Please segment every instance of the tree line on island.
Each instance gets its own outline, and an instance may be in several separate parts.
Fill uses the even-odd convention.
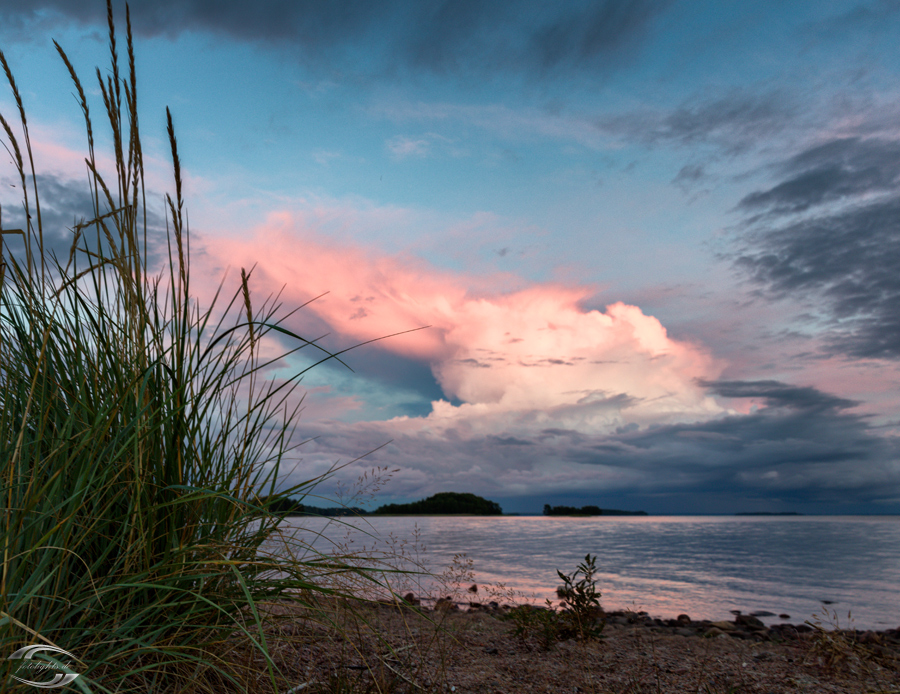
[[[302,501],[288,498],[262,498],[261,504],[277,515],[284,516],[314,515],[325,516],[376,515],[463,515],[498,516],[503,514],[502,508],[498,503],[470,493],[443,492],[415,502],[404,504],[385,504],[373,511],[367,511],[361,508],[341,506],[323,508],[302,503]],[[562,506],[553,506],[545,504],[543,510],[544,516],[554,516],[649,515],[643,511],[625,511],[613,509],[602,509],[594,505],[580,507]]]
[[[329,507],[325,508],[308,505],[297,500],[286,498],[272,499],[262,498],[262,505],[267,505],[271,512],[281,515],[310,515],[333,516],[366,515],[482,515],[487,516],[502,515],[502,509],[499,504],[470,493],[445,492],[436,494],[425,499],[406,504],[385,504],[373,511],[367,511],[361,508],[339,507]]]
[[[491,501],[470,493],[445,492],[436,494],[426,499],[407,504],[388,504],[380,507],[373,513],[377,514],[400,515],[428,515],[435,514],[439,515],[454,514],[491,516],[496,515],[502,515],[502,508],[497,502]]]
[[[643,511],[627,511],[615,509],[602,509],[595,505],[587,505],[582,507],[560,506],[552,506],[546,503],[543,508],[543,515],[548,516],[598,516],[603,515],[608,516],[612,515],[619,516],[637,515],[638,516],[648,516],[647,512]]]

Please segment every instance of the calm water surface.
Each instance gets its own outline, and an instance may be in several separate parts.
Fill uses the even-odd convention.
[[[352,520],[353,527],[320,519],[291,518],[299,537],[324,552],[330,541],[339,541],[354,550],[398,551],[419,558],[429,570],[438,573],[459,553],[471,559],[477,583],[501,583],[539,601],[555,597],[556,569],[571,573],[588,552],[598,557],[597,583],[605,609],[636,609],[667,618],[686,611],[694,619],[730,619],[729,611],[787,613],[798,624],[827,608],[835,611],[843,627],[851,610],[854,628],[900,628],[900,517],[666,517],[556,518],[525,516],[519,517],[372,517]],[[777,617],[763,617],[769,623],[780,621]]]

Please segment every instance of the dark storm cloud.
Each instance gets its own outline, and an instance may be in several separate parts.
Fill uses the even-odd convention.
[[[747,496],[790,494],[808,501],[830,499],[843,488],[858,501],[876,498],[888,491],[880,488],[888,475],[894,495],[900,488],[900,474],[889,472],[892,451],[887,443],[869,431],[865,418],[844,411],[856,404],[809,387],[799,387],[774,381],[725,381],[705,383],[712,393],[728,398],[765,400],[767,406],[750,415],[735,415],[701,423],[653,427],[610,436],[596,442],[583,436],[570,447],[569,458],[585,464],[612,466],[641,471],[648,477],[637,486],[645,493],[690,491],[715,497],[725,493]]]
[[[735,93],[720,98],[698,103],[694,101],[668,112],[638,112],[602,118],[596,122],[600,130],[650,145],[665,144],[692,146],[703,143],[713,143],[730,152],[741,151],[781,131],[792,123],[796,110],[790,98],[777,93],[757,94]]]
[[[428,69],[444,71],[457,69],[462,62],[468,62],[476,55],[483,55],[491,39],[486,35],[494,23],[505,18],[506,8],[503,2],[485,3],[478,0],[459,0],[455,2],[442,2],[422,3],[418,11],[413,14],[416,18],[401,51],[411,63]]]
[[[370,23],[379,10],[378,4],[357,0],[330,0],[326,3],[309,0],[266,0],[255,3],[221,0],[213,2],[206,0],[134,0],[129,3],[133,28],[137,35],[161,35],[174,36],[189,30],[207,30],[229,34],[237,38],[255,41],[300,41],[308,45],[318,45],[353,37]],[[30,22],[46,23],[54,18],[58,21],[68,18],[84,24],[106,24],[106,3],[98,0],[0,0],[0,19],[23,26]],[[116,0],[113,4],[115,15],[124,22],[125,2]],[[47,18],[47,11],[52,12],[55,17]]]
[[[734,263],[763,289],[764,295],[778,299],[791,298],[817,301],[826,315],[827,349],[854,357],[900,359],[900,223],[900,142],[874,139],[845,138],[812,147],[781,164],[778,169],[783,180],[769,188],[746,195],[737,209],[751,213]],[[807,213],[798,218],[794,213]]]
[[[87,182],[67,180],[54,175],[37,175],[37,184],[41,210],[41,223],[45,253],[56,256],[63,265],[67,262],[73,241],[75,225],[94,218],[92,197]],[[26,216],[21,198],[16,200],[21,185],[19,179],[5,178],[0,183],[7,192],[2,198],[5,202],[2,207],[2,225],[4,229],[26,229]],[[154,268],[165,256],[165,220],[148,210],[148,264]],[[25,245],[20,235],[3,235],[5,249],[24,262]],[[33,189],[29,188],[32,222],[36,229],[37,223]],[[92,229],[84,232],[91,240],[96,237]],[[103,207],[100,213],[107,213],[108,209]],[[37,249],[33,247],[32,252],[37,254]],[[84,245],[82,240],[79,247]]]
[[[530,40],[543,67],[550,68],[565,62],[590,63],[601,57],[629,47],[636,37],[641,35],[650,23],[669,3],[665,2],[650,2],[646,0],[608,0],[604,2],[587,4],[582,10],[559,18],[536,30]]]
[[[369,41],[367,50],[370,63],[380,58],[430,70],[451,71],[461,68],[547,71],[559,67],[583,67],[606,70],[611,63],[636,49],[652,20],[671,3],[646,0],[609,0],[552,7],[539,2],[460,0],[389,1],[377,3],[356,0],[312,1],[264,0],[251,4],[236,0],[135,0],[130,3],[133,27],[137,34],[173,36],[188,30],[212,31],[252,42],[287,44],[314,58],[333,57],[363,39]],[[0,0],[0,20],[10,28],[72,20],[89,25],[105,23],[105,4],[96,0]],[[113,5],[120,18],[124,16],[124,3],[118,0]]]
[[[856,403],[829,395],[811,387],[798,387],[774,381],[729,382],[706,383],[712,392],[730,398],[766,399],[768,406],[748,415],[736,415],[697,424],[666,426],[639,431],[613,438],[619,445],[619,464],[630,464],[629,458],[639,452],[650,454],[644,463],[661,464],[697,475],[715,488],[727,484],[757,485],[762,481],[756,477],[772,471],[782,477],[789,471],[793,487],[831,489],[842,485],[843,479],[861,463],[874,463],[879,453],[885,453],[885,443],[869,431],[865,418],[845,411]],[[821,463],[829,474],[823,475],[816,470]]]
[[[46,251],[55,254],[64,264],[68,257],[74,236],[72,229],[77,222],[93,218],[93,203],[87,184],[64,180],[52,175],[37,175],[37,182],[41,205],[41,222],[44,233],[44,242]],[[25,229],[26,223],[25,212],[21,198],[14,199],[20,195],[21,184],[18,179],[5,178],[0,183],[7,192],[3,197],[8,203],[3,205],[2,225],[4,229],[15,228]],[[24,247],[20,237],[4,235],[4,243],[17,255]],[[36,226],[37,222],[36,212],[33,208],[34,200],[33,190],[29,187],[32,221]]]
[[[780,214],[804,211],[814,206],[860,195],[896,190],[900,174],[900,143],[875,139],[844,138],[832,141],[809,149],[791,158],[780,167],[782,175],[787,179],[767,190],[753,193],[740,200],[739,209],[750,211],[765,210]]]
[[[812,387],[795,386],[772,380],[760,381],[729,381],[701,382],[702,386],[709,388],[712,393],[729,398],[756,398],[765,400],[768,406],[779,407],[788,407],[798,410],[813,411],[838,411],[855,407],[861,403],[855,401],[839,398]]]
[[[712,394],[732,399],[760,401],[758,411],[745,415],[736,414],[704,422],[639,428],[634,427],[604,436],[563,428],[537,430],[532,434],[472,436],[465,426],[449,429],[439,437],[433,430],[417,434],[390,430],[390,425],[316,425],[303,433],[319,437],[302,455],[347,460],[393,438],[393,442],[367,460],[371,465],[392,463],[406,470],[386,492],[400,498],[417,498],[449,489],[513,500],[503,507],[516,506],[515,496],[547,502],[576,496],[586,503],[605,498],[604,505],[616,508],[615,499],[634,499],[632,506],[654,512],[717,512],[754,509],[828,512],[900,509],[900,468],[896,464],[898,445],[870,430],[867,418],[851,411],[855,403],[815,389],[770,381],[718,381],[704,384]],[[519,510],[540,511],[540,504]]]
[[[355,353],[351,351],[341,357],[357,374],[387,387],[410,392],[418,398],[417,402],[408,404],[405,414],[423,416],[429,411],[431,402],[445,397],[428,364],[398,355],[377,346],[364,347],[365,352]]]

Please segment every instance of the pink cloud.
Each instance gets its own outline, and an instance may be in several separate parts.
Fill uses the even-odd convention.
[[[460,407],[439,400],[428,418],[396,418],[390,425],[403,429],[462,427],[473,434],[561,426],[599,432],[634,423],[639,425],[708,419],[724,412],[696,381],[715,379],[723,368],[701,346],[671,339],[659,320],[621,302],[609,305],[605,312],[583,309],[579,303],[593,292],[592,288],[537,283],[517,291],[497,292],[492,281],[505,286],[509,278],[475,277],[439,270],[414,257],[385,255],[360,246],[339,245],[315,236],[291,213],[277,213],[243,239],[221,238],[210,242],[204,250],[221,265],[249,267],[257,262],[256,283],[267,293],[285,285],[284,305],[296,305],[327,290],[329,294],[308,307],[334,330],[352,340],[363,341],[422,326],[429,328],[381,342],[382,348],[429,363],[446,396],[463,401]]]

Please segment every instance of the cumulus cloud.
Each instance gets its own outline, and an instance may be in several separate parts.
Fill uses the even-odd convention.
[[[583,431],[608,432],[631,423],[646,425],[708,418],[722,411],[696,381],[715,377],[721,367],[699,346],[671,339],[659,321],[635,307],[616,302],[603,312],[579,307],[590,290],[552,285],[535,285],[501,294],[487,288],[494,282],[441,273],[412,258],[396,258],[352,248],[331,246],[306,234],[290,215],[275,215],[248,240],[219,240],[206,250],[223,262],[246,265],[259,261],[258,276],[272,287],[286,285],[285,298],[298,303],[327,289],[331,293],[309,306],[332,329],[359,342],[427,324],[430,328],[382,343],[382,348],[429,365],[446,398],[435,402],[430,416],[395,421],[396,428],[444,430],[457,429],[507,435],[541,426],[573,427]]]
[[[331,420],[301,421],[303,470],[321,470],[386,444],[365,460],[400,468],[386,493],[393,499],[412,499],[451,489],[507,500],[513,510],[538,510],[542,504],[574,501],[664,511],[803,510],[809,511],[862,510],[876,503],[892,509],[900,496],[900,470],[895,442],[871,430],[868,419],[854,411],[858,403],[809,386],[773,381],[720,380],[721,365],[699,346],[672,339],[658,320],[636,307],[617,302],[598,312],[581,308],[585,290],[542,283],[497,294],[484,280],[438,271],[415,258],[386,256],[358,247],[336,246],[313,236],[289,214],[274,215],[247,240],[217,240],[210,257],[244,265],[259,261],[257,281],[272,286],[288,285],[283,296],[290,305],[329,288],[332,293],[310,306],[320,321],[348,338],[363,340],[427,323],[433,327],[382,344],[402,372],[403,364],[428,365],[442,392],[426,413],[354,422]]]

